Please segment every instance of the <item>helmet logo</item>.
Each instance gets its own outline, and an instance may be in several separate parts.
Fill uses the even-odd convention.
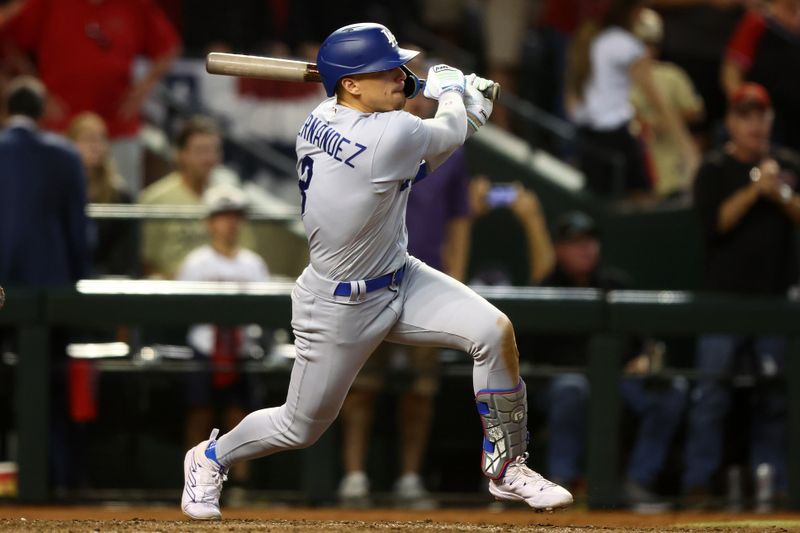
[[[398,42],[393,34],[386,28],[382,28],[380,31],[382,32],[387,39],[390,46],[394,48],[398,47]]]

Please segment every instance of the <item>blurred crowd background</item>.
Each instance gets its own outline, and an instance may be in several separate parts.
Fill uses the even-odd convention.
[[[0,282],[13,300],[13,287],[65,287],[83,279],[251,282],[292,281],[307,262],[294,157],[295,136],[309,111],[325,96],[321,86],[207,75],[203,63],[208,52],[223,51],[315,61],[318,43],[339,26],[363,20],[384,23],[406,45],[424,51],[410,68],[423,77],[429,66],[441,62],[500,81],[503,91],[488,127],[410,195],[408,221],[410,253],[473,286],[696,290],[748,297],[792,298],[796,296],[800,169],[800,0],[438,0],[429,2],[266,0],[0,0],[0,83],[4,122],[0,137]],[[251,325],[147,328],[121,324],[114,330],[59,331],[54,340],[52,487],[55,498],[78,499],[116,488],[163,488],[145,474],[134,482],[103,473],[112,446],[144,449],[149,461],[180,471],[164,459],[202,439],[215,421],[227,430],[252,408],[280,400],[291,353],[289,330],[262,329],[255,316]],[[698,338],[629,338],[620,390],[624,405],[624,501],[635,509],[714,508],[772,510],[783,505],[787,490],[784,337],[723,335],[710,331]],[[446,492],[480,492],[478,476],[447,471],[445,443],[459,453],[479,441],[443,419],[456,367],[470,364],[461,354],[388,346],[380,347],[358,379],[342,412],[336,500],[348,505],[368,505],[385,497],[409,506],[437,506]],[[585,375],[589,335],[522,335],[518,336],[523,367],[530,374],[533,462],[549,478],[584,495],[589,384]],[[16,339],[12,330],[0,331],[3,359],[0,369],[0,461],[9,466],[15,460],[13,398]],[[137,374],[103,373],[97,361],[119,355],[133,362],[145,356],[186,363],[187,372],[141,379]],[[243,468],[232,471],[228,504],[251,502],[259,489],[285,490],[295,485]],[[408,101],[408,112],[431,117],[436,105],[421,98]],[[695,370],[691,381],[666,369]]]

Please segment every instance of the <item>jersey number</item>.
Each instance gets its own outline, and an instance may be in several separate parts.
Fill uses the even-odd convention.
[[[307,197],[306,192],[310,186],[313,174],[313,159],[307,155],[301,160],[300,167],[300,175],[298,184],[301,195],[301,217],[305,211]]]

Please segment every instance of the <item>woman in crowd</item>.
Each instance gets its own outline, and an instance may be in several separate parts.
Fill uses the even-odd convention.
[[[85,112],[76,116],[69,125],[67,135],[74,143],[80,155],[87,178],[87,198],[89,203],[102,204],[115,203],[132,204],[132,198],[126,187],[124,179],[118,173],[110,152],[110,146],[105,123],[100,116],[92,112]],[[90,228],[90,244],[92,245],[94,274],[98,276],[109,275],[123,275],[132,276],[136,273],[135,236],[135,227],[128,220],[99,219]]]

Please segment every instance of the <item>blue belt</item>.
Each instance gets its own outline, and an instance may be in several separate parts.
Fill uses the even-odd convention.
[[[373,279],[365,280],[366,291],[367,293],[388,287],[395,288],[401,283],[404,276],[405,265],[396,271]],[[339,296],[351,296],[351,282],[340,282],[334,291],[334,295]]]

